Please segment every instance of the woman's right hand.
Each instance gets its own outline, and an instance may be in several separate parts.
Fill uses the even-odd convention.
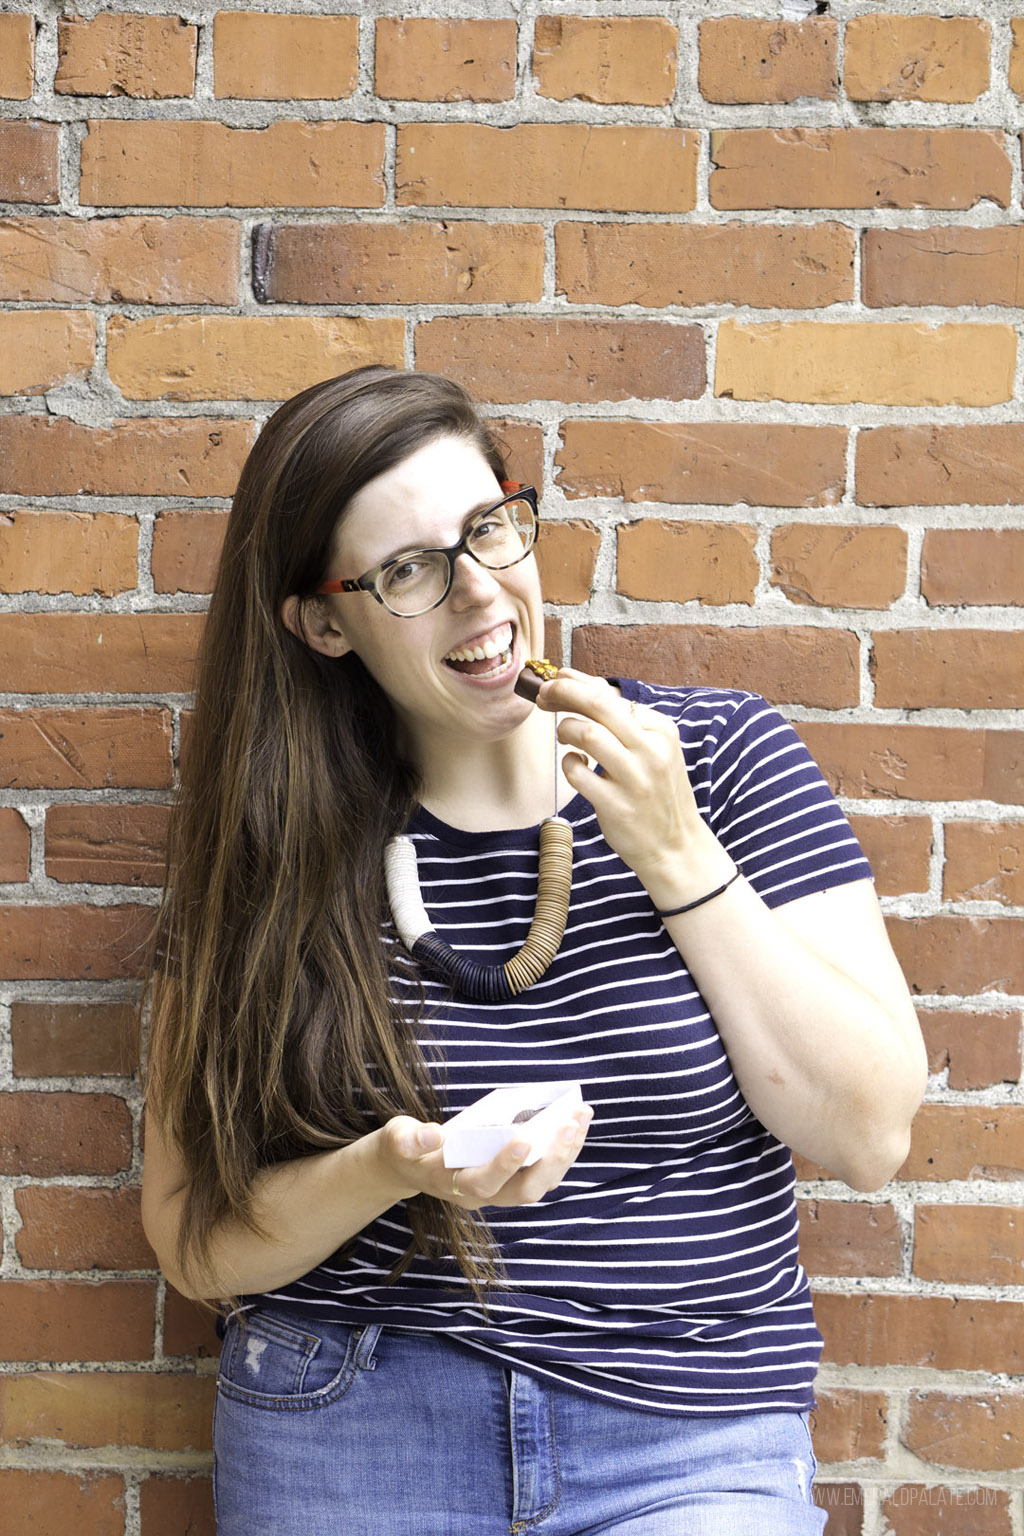
[[[551,1190],[559,1186],[581,1150],[594,1112],[591,1106],[583,1105],[567,1118],[555,1136],[550,1150],[529,1168],[521,1165],[530,1152],[527,1142],[515,1138],[492,1159],[478,1167],[454,1169],[444,1167],[442,1149],[444,1133],[440,1124],[419,1122],[408,1116],[395,1116],[380,1129],[381,1156],[397,1180],[408,1185],[409,1194],[424,1193],[473,1211],[487,1205],[516,1206],[535,1203]]]

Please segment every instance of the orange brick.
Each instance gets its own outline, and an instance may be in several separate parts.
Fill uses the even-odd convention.
[[[74,1448],[116,1446],[168,1451],[209,1451],[215,1379],[188,1374],[120,1371],[70,1372],[38,1371],[0,1379],[0,1404],[8,1446],[57,1441]]]
[[[187,692],[191,689],[194,660],[203,621],[203,614],[140,614],[0,613],[0,687],[6,691],[35,693],[58,692]]]
[[[862,284],[865,304],[877,307],[901,305],[938,305],[966,307],[990,304],[1013,306],[1024,304],[1024,229],[1018,226],[995,226],[977,229],[960,226],[935,226],[925,229],[871,229],[864,232],[862,248]]]
[[[533,65],[539,95],[562,101],[575,98],[602,104],[668,105],[675,95],[678,33],[676,27],[657,17],[627,17],[539,16],[535,23]]]
[[[793,603],[856,608],[888,608],[904,591],[906,576],[907,536],[902,529],[891,527],[858,527],[846,525],[790,524],[774,529],[771,540],[771,584],[781,589]]]
[[[985,992],[1024,992],[1024,919],[1002,918],[974,918],[945,915],[914,919],[890,919],[890,937],[912,992],[966,997]]]
[[[35,28],[34,16],[29,12],[16,14],[0,15],[0,98],[28,100],[33,94],[33,55]]]
[[[127,398],[201,400],[210,399],[283,400],[313,384],[368,363],[402,367],[404,360],[404,320],[397,318],[274,316],[159,316],[133,321],[117,314],[108,321],[107,366],[111,381]]]
[[[838,502],[844,487],[847,432],[841,427],[732,423],[684,423],[568,420],[562,426],[562,446],[556,458],[560,488],[567,497],[616,496],[624,500],[688,504],[792,506],[824,506]]]
[[[755,554],[756,528],[747,524],[647,519],[619,527],[617,541],[618,567],[617,590],[627,596],[654,601],[698,601],[703,604],[753,603],[760,568]]]
[[[706,100],[724,103],[786,103],[802,97],[833,100],[838,92],[837,49],[837,29],[835,21],[814,19],[802,22],[728,16],[700,22],[699,31],[699,89]]]
[[[976,605],[1024,605],[1024,529],[1002,529],[930,529],[925,532],[922,554],[921,593],[929,604]]]
[[[209,1306],[187,1299],[168,1284],[166,1291],[164,1322],[164,1354],[170,1356],[184,1356],[200,1358],[216,1358],[220,1352],[220,1344],[215,1327],[216,1318]]]
[[[254,245],[254,288],[260,301],[322,304],[535,302],[542,297],[545,251],[542,225],[511,225],[464,220],[448,222],[418,221],[409,224],[337,223],[326,225],[260,225]]]
[[[921,1459],[943,1467],[959,1467],[976,1471],[997,1472],[1016,1469],[1024,1465],[1024,1398],[1019,1392],[987,1391],[975,1397],[920,1391],[909,1395],[907,1423],[900,1437],[904,1445]],[[965,1533],[980,1529],[974,1522],[960,1527]]]
[[[128,1169],[132,1153],[131,1117],[123,1099],[112,1094],[20,1091],[3,1093],[0,1121],[0,1172],[44,1178],[69,1174],[114,1174]]]
[[[84,882],[160,886],[164,879],[169,808],[161,805],[72,804],[64,803],[48,807],[46,822],[46,872],[51,879],[67,882]]]
[[[571,302],[609,305],[640,304],[646,307],[735,303],[757,307],[808,308],[832,304],[853,297],[854,233],[838,223],[806,226],[635,224],[590,224],[573,221],[556,225],[556,286]]]
[[[881,1511],[885,1529],[893,1536],[932,1536],[937,1530],[960,1531],[966,1536],[1011,1536],[1013,1528],[1009,1491],[990,1488],[970,1488],[904,1483],[898,1485],[881,1500]]]
[[[77,710],[0,710],[0,786],[37,789],[166,788],[171,784],[171,720],[168,711],[151,708],[85,708]]]
[[[524,123],[508,128],[457,123],[399,126],[397,156],[397,198],[399,205],[545,208],[676,213],[695,207],[698,134],[675,129],[649,126]]]
[[[201,418],[158,419],[136,418],[115,422],[111,428],[89,428],[63,417],[19,414],[0,417],[0,491],[11,494],[47,496],[65,494],[124,495],[231,496],[254,436],[250,422]]]
[[[139,1187],[115,1189],[26,1186],[15,1190],[15,1201],[22,1223],[15,1240],[20,1262],[28,1269],[55,1270],[148,1270],[156,1268],[156,1261],[142,1230]]]
[[[0,1358],[12,1361],[44,1360],[53,1362],[129,1360],[146,1358],[152,1354],[155,1317],[155,1284],[151,1281],[105,1281],[94,1283],[81,1281],[7,1280],[0,1285]]]
[[[899,1275],[902,1268],[902,1240],[900,1224],[893,1206],[889,1204],[832,1200],[799,1201],[800,1231],[800,1259],[809,1274],[858,1277]]]
[[[1015,803],[1019,800],[1020,775],[1024,766],[1024,732],[886,724],[800,722],[797,728],[837,794],[853,798],[872,797],[949,800],[982,798]]]
[[[1020,1285],[1024,1279],[1024,1207],[1008,1205],[930,1205],[918,1203],[915,1208],[914,1253],[913,1269],[922,1279],[982,1285]]]
[[[943,882],[943,896],[946,901],[995,901],[1007,905],[1024,905],[1024,821],[948,821],[945,826],[945,860]]]
[[[923,816],[855,816],[850,818],[853,829],[871,865],[879,895],[892,895],[927,891],[929,884],[929,867],[933,836],[931,818]]]
[[[214,218],[130,216],[92,219],[39,216],[0,220],[0,300],[68,303],[87,301],[106,302],[232,304],[238,300],[239,228],[235,220]]]
[[[875,685],[875,705],[880,708],[1020,708],[1024,703],[1024,632],[956,629],[875,632],[869,666]]]
[[[215,15],[213,32],[214,94],[219,98],[282,100],[342,99],[351,95],[358,80],[358,19],[356,15],[320,16],[269,14],[247,11],[220,11]]]
[[[590,523],[579,519],[565,522],[547,522],[540,525],[537,554],[545,600],[552,603],[578,604],[586,601],[592,590],[597,556],[600,545],[600,532]]]
[[[832,1390],[817,1390],[817,1406],[812,1413],[811,1424],[816,1455],[823,1463],[883,1458],[889,1404],[883,1392],[861,1391],[839,1388]]]
[[[137,587],[138,522],[133,517],[110,513],[97,514],[41,510],[23,510],[0,514],[0,588],[9,593],[25,591],[84,594],[96,592],[108,595]]]
[[[712,170],[709,192],[712,207],[728,209],[884,207],[967,208],[986,198],[1005,208],[1009,204],[1011,169],[1001,132],[986,129],[866,128],[761,128],[718,130],[711,135]]]
[[[227,523],[228,513],[206,509],[181,509],[160,513],[154,523],[152,554],[152,573],[156,592],[211,592]]]
[[[440,318],[420,323],[415,330],[416,367],[457,377],[481,401],[529,402],[539,398],[588,403],[653,397],[677,400],[699,397],[705,385],[705,348],[700,327],[641,320],[551,319],[546,317]]]
[[[136,1008],[131,1002],[72,1003],[21,1001],[11,1002],[11,1032],[14,1076],[25,1077],[89,1075],[127,1075],[138,1067]]]
[[[1004,1082],[1017,1082],[1022,1070],[1021,1013],[978,1013],[962,1011],[928,1011],[918,1013],[928,1053],[930,1073],[948,1072],[948,1086],[953,1090],[987,1087]]]
[[[190,97],[194,89],[198,30],[178,17],[101,12],[92,19],[66,18],[58,20],[58,62],[54,85],[55,92],[87,96],[124,96],[142,98]]]
[[[1008,76],[1010,87],[1018,96],[1024,96],[1024,18],[1011,19],[1012,41]]]
[[[846,632],[803,627],[740,628],[735,626],[678,625],[632,626],[590,625],[578,627],[573,634],[572,665],[594,674],[639,677],[655,683],[674,684],[679,682],[751,689],[778,703],[802,704],[823,708],[838,708],[858,702],[858,650],[856,637]]]
[[[152,906],[10,906],[0,910],[0,973],[15,980],[46,979],[121,980],[138,978],[144,968],[155,916]]]
[[[208,1477],[176,1477],[168,1475],[150,1475],[140,1485],[139,1495],[142,1536],[215,1536],[214,1508],[211,1482]]]
[[[514,98],[516,78],[517,25],[515,19],[464,19],[416,17],[381,17],[375,23],[375,90],[378,97],[416,101],[505,101]]]
[[[21,882],[29,880],[29,864],[31,839],[30,830],[20,813],[15,808],[0,808],[0,882]]]
[[[380,123],[277,121],[262,129],[241,129],[210,121],[127,121],[107,119],[90,121],[82,149],[81,202],[101,206],[286,207],[379,207],[383,202],[384,125]]]
[[[826,1529],[829,1536],[862,1536],[864,1513],[864,1492],[860,1485],[852,1482],[835,1483],[816,1478],[812,1490],[813,1501],[815,1506],[826,1511]]]
[[[916,100],[948,103],[973,101],[988,88],[991,29],[987,22],[971,17],[945,18],[933,15],[862,15],[849,18],[845,32],[843,85],[847,96],[855,100]]]
[[[824,1359],[831,1363],[873,1367],[898,1365],[924,1367],[942,1370],[978,1370],[1016,1372],[1024,1354],[1016,1324],[1020,1311],[1019,1303],[934,1296],[883,1294],[816,1293],[815,1313],[825,1341]]]
[[[0,122],[0,200],[17,203],[52,204],[58,202],[59,125],[45,122],[9,120]]]
[[[7,1468],[0,1469],[0,1504],[13,1532],[52,1532],[65,1531],[88,1532],[88,1536],[124,1536],[124,1482],[119,1476]]]
[[[897,506],[928,505],[1001,505],[1019,502],[1021,476],[1024,472],[1024,426],[1012,423],[980,426],[900,426],[869,429],[859,432],[856,448],[856,500],[863,505]]]
[[[92,367],[95,356],[95,318],[87,312],[48,310],[36,311],[14,310],[0,316],[0,395],[39,394],[64,383],[85,378]]]
[[[509,478],[534,487],[542,493],[544,482],[544,452],[543,431],[538,425],[518,419],[489,417],[488,425],[506,459]]]
[[[714,393],[741,400],[777,400],[828,404],[860,402],[909,406],[957,404],[974,406],[993,405],[1013,398],[1017,348],[1012,326],[910,323],[793,321],[745,324],[726,319],[719,324]]]

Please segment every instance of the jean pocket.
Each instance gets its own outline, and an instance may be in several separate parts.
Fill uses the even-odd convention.
[[[270,1409],[307,1410],[329,1405],[346,1391],[360,1369],[373,1369],[373,1349],[380,1331],[379,1324],[362,1327],[328,1324],[319,1332],[303,1325],[301,1319],[286,1320],[279,1315],[258,1311],[228,1320],[223,1343],[218,1380],[218,1392],[239,1402]]]

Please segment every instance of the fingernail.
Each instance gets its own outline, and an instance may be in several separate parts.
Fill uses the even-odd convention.
[[[424,1126],[417,1132],[417,1141],[420,1150],[425,1152],[436,1150],[442,1143],[443,1138],[439,1129],[433,1126]]]
[[[521,1141],[510,1144],[509,1149],[510,1155],[518,1160],[526,1157],[530,1151],[530,1144]]]

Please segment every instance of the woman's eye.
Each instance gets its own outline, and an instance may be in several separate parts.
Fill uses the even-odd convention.
[[[415,581],[423,572],[423,562],[411,559],[406,559],[388,568],[383,577],[388,589]]]
[[[470,531],[471,540],[475,542],[489,538],[504,530],[507,526],[504,520],[497,516],[489,515],[474,523]]]

